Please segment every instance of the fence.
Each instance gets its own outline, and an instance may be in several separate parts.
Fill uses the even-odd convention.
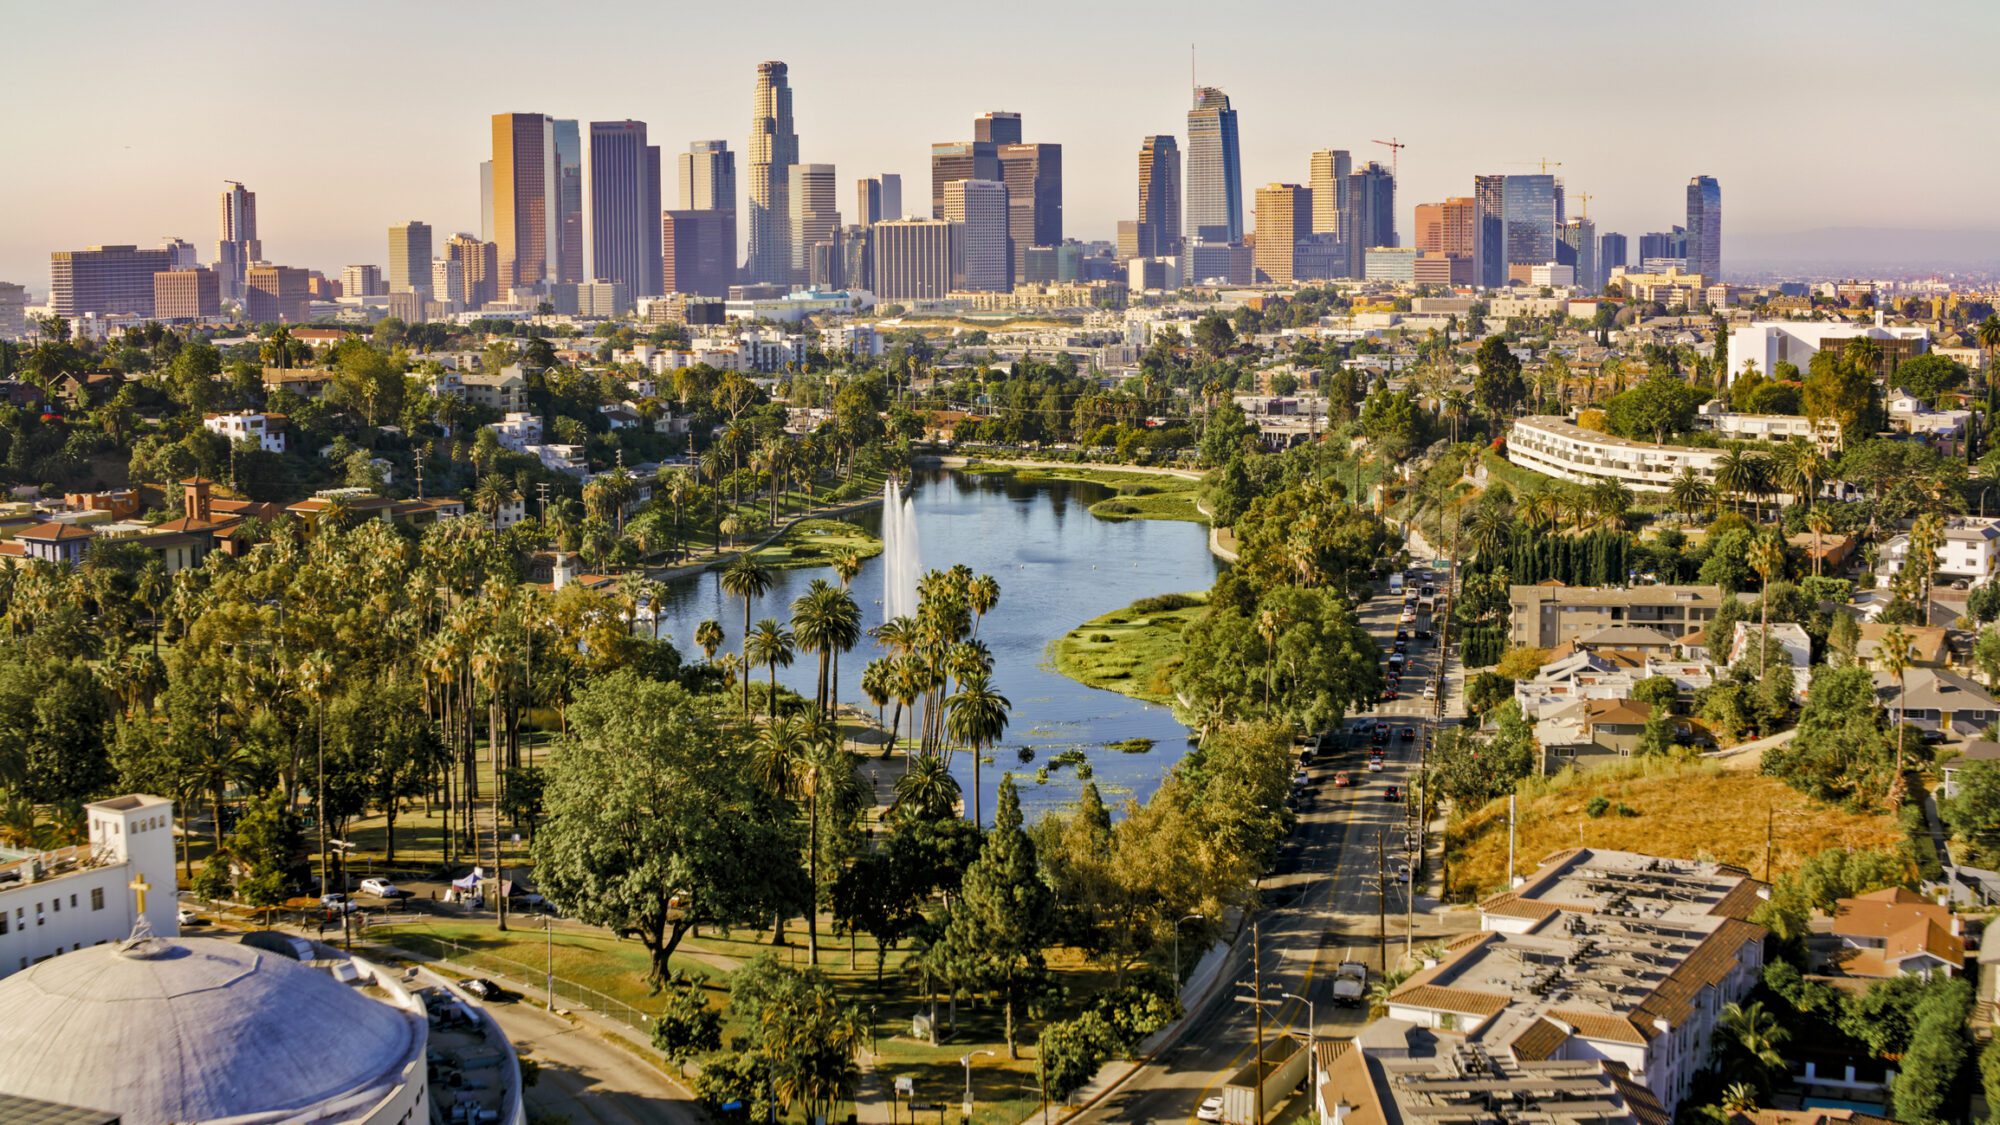
[[[535,965],[467,945],[409,924],[371,924],[356,939],[370,943],[390,946],[428,959],[443,960],[504,976],[529,985],[521,1001],[549,1003],[548,982],[553,981],[553,1008],[593,1011],[625,1024],[650,1037],[653,1024],[649,1013],[580,983],[549,975],[547,965]]]

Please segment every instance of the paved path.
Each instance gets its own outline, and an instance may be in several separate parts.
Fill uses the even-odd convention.
[[[486,1006],[518,1049],[539,1066],[539,1080],[525,1092],[529,1112],[565,1118],[574,1125],[601,1123],[605,1125],[702,1125],[707,1119],[695,1103],[673,1088],[659,1071],[626,1048],[606,1040],[578,1020],[548,1013],[529,1000]]]

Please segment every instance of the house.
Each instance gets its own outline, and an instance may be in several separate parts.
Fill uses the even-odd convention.
[[[16,564],[37,560],[57,563],[69,567],[75,567],[81,563],[98,533],[91,528],[80,524],[53,521],[33,525],[17,532],[11,544],[0,544],[0,548],[13,547],[17,550],[0,551],[0,557]]]
[[[613,431],[639,428],[643,420],[636,410],[621,404],[607,404],[599,407],[599,412],[604,418],[609,429]]]
[[[1859,535],[1844,533],[1821,533],[1803,532],[1788,538],[1789,545],[1803,555],[1808,565],[1818,562],[1820,571],[1836,572],[1851,559],[1859,545]]]
[[[1542,750],[1541,773],[1549,774],[1571,765],[1587,766],[1597,761],[1625,758],[1637,749],[1653,710],[1651,703],[1620,698],[1616,699],[1586,699],[1549,712],[1535,726],[1535,737]]]
[[[543,436],[543,425],[540,416],[531,413],[517,411],[507,413],[500,422],[490,423],[485,427],[494,432],[502,448],[515,452],[525,452],[529,446],[541,444]]]
[[[264,452],[284,453],[286,444],[286,419],[284,415],[244,411],[242,412],[205,414],[202,425],[210,432],[222,435],[233,444],[247,440],[255,441]]]
[[[1947,737],[1964,738],[1980,734],[2000,717],[2000,705],[1977,683],[1950,670],[1912,667],[1906,670],[1901,685],[1886,672],[1876,671],[1873,676],[1877,696],[1882,702],[1891,723],[1906,722],[1922,730],[1943,732]]]
[[[1884,404],[1891,429],[1917,436],[1949,441],[1957,438],[1963,434],[1971,416],[1971,411],[1960,409],[1930,409],[1919,399],[1905,390],[1897,389],[1886,398]]]
[[[1927,979],[1934,974],[1950,976],[1965,972],[1966,944],[1962,921],[1951,909],[1906,888],[1893,887],[1837,901],[1830,931],[1840,942],[1840,950],[1830,961],[1845,976],[1878,979],[1909,975]]]
[[[1771,650],[1768,655],[1770,660],[1782,660],[1792,668],[1796,696],[1803,698],[1809,688],[1811,677],[1811,641],[1802,626],[1794,623],[1775,623],[1767,626]],[[1765,627],[1756,622],[1740,621],[1736,623],[1728,662],[1732,667],[1747,659],[1755,660],[1759,651],[1759,642],[1765,635]]]
[[[1582,649],[1567,645],[1559,647],[1533,678],[1517,682],[1514,696],[1531,722],[1545,718],[1575,702],[1586,699],[1617,700],[1629,699],[1638,682],[1658,677],[1673,681],[1677,696],[1685,698],[1714,683],[1713,667],[1705,661],[1686,661],[1647,656],[1632,649]]]
[[[1904,625],[1899,627],[1909,641],[1908,665],[1912,667],[1943,668],[1950,661],[1949,630],[1943,626],[1926,626]],[[1859,623],[1859,640],[1854,648],[1857,661],[1873,670],[1882,671],[1881,658],[1883,654],[1882,640],[1893,627],[1876,622]]]
[[[1677,639],[1705,627],[1723,603],[1724,595],[1718,586],[1666,585],[1622,587],[1573,587],[1544,585],[1510,586],[1510,644],[1548,648],[1616,626],[1637,625]]]
[[[1676,638],[1651,627],[1632,625],[1609,626],[1574,638],[1575,647],[1583,650],[1614,649],[1637,653],[1643,656],[1670,656],[1674,653]]]
[[[279,504],[214,498],[211,481],[198,477],[180,481],[183,491],[182,516],[156,524],[139,542],[161,554],[170,574],[202,562],[211,550],[221,550],[232,557],[246,554],[255,539],[251,521],[273,520],[284,511]]]
[[[1936,554],[1936,575],[1951,579],[1966,579],[1973,585],[1981,585],[2000,569],[2000,517],[1988,518],[1962,516],[1946,520],[1943,541]],[[1892,581],[1901,571],[1910,546],[1910,536],[1905,532],[1892,537],[1881,551],[1878,574]]]
[[[495,373],[460,374],[459,381],[467,400],[474,405],[503,415],[528,409],[528,383],[520,365],[510,365]]]
[[[262,381],[267,393],[285,391],[307,399],[317,399],[333,383],[334,372],[327,368],[284,368],[265,366],[262,373]]]
[[[1994,762],[2000,760],[2000,742],[1979,738],[1965,740],[1956,756],[1948,757],[1939,764],[1944,778],[1939,795],[1947,799],[1957,797],[1957,775],[1968,763],[1980,761]]]

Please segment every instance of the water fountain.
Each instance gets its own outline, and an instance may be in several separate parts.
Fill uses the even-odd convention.
[[[917,610],[918,579],[921,571],[914,500],[904,494],[902,482],[893,475],[886,485],[881,525],[884,548],[884,581],[883,604],[885,617],[914,616]]]

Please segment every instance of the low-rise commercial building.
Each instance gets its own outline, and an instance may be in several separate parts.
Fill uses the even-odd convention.
[[[1889,375],[1901,361],[1929,350],[1929,330],[1921,326],[1888,327],[1878,322],[1872,325],[1835,321],[1758,321],[1730,329],[1724,385],[1752,366],[1768,378],[1780,363],[1790,363],[1805,373],[1814,355],[1830,347],[1840,347],[1857,337],[1873,340],[1882,353],[1881,375]]]
[[[1544,585],[1515,585],[1510,587],[1510,644],[1550,648],[1589,637],[1616,626],[1640,626],[1676,639],[1705,628],[1722,604],[1724,596],[1719,587],[1702,585],[1663,585],[1620,587],[1575,587]]]

